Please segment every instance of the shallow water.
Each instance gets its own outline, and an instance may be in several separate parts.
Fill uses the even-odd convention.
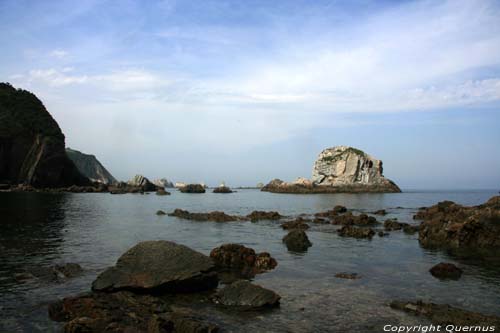
[[[140,240],[165,239],[184,244],[206,254],[213,248],[227,242],[240,243],[260,251],[267,251],[279,261],[277,269],[255,277],[256,283],[275,291],[282,296],[281,307],[269,312],[234,316],[213,308],[211,316],[229,330],[237,332],[328,332],[365,331],[381,332],[384,324],[399,324],[410,325],[426,323],[425,319],[415,317],[390,309],[387,304],[394,299],[419,299],[458,306],[468,310],[500,315],[500,264],[461,259],[442,252],[423,249],[418,245],[418,235],[409,235],[396,231],[383,238],[375,236],[372,241],[338,237],[335,226],[313,226],[307,233],[313,245],[305,254],[288,252],[280,239],[287,233],[279,227],[279,222],[241,222],[221,223],[188,221],[166,216],[155,216],[158,208],[168,212],[178,208],[199,212],[221,210],[231,214],[245,215],[254,210],[276,210],[285,215],[309,214],[330,209],[339,204],[361,213],[384,208],[390,213],[378,220],[397,217],[399,221],[413,223],[412,217],[418,207],[429,206],[446,199],[468,205],[480,204],[495,195],[496,191],[428,192],[417,191],[394,194],[334,194],[294,195],[265,193],[255,190],[241,190],[232,194],[185,194],[175,191],[169,196],[144,195],[0,193],[0,332],[60,332],[61,325],[47,319],[47,304],[55,299],[89,290],[90,284],[99,272],[113,264],[120,255]],[[13,274],[61,262],[78,262],[85,268],[85,274],[61,284],[38,282],[18,283]],[[454,262],[465,271],[459,281],[439,281],[429,274],[428,269],[440,261]],[[333,276],[340,272],[355,272],[363,277],[357,280],[338,279]]]

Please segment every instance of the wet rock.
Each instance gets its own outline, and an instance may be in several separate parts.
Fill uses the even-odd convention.
[[[384,237],[389,235],[390,234],[381,230],[377,232],[378,236],[380,237]]]
[[[434,266],[429,270],[432,275],[437,278],[442,279],[449,279],[458,280],[461,276],[463,272],[462,270],[453,264],[449,263],[444,263],[442,262]]]
[[[285,222],[281,224],[281,226],[284,230],[288,230],[297,229],[305,230],[309,229],[309,225],[305,222],[310,220],[302,219],[304,218],[300,217],[295,220]]]
[[[394,301],[390,303],[391,308],[407,312],[419,316],[427,317],[432,323],[439,325],[471,326],[492,326],[499,327],[500,323],[500,317],[487,315],[469,311],[443,304],[427,303],[420,301],[413,302],[401,301]]]
[[[286,244],[288,251],[301,252],[305,252],[308,248],[312,246],[312,244],[309,240],[306,233],[300,229],[294,229],[287,234],[282,240]]]
[[[167,191],[163,188],[159,188],[156,192],[156,195],[160,195],[161,196],[166,195],[170,195],[171,193]]]
[[[378,222],[374,217],[363,214],[357,215],[353,215],[352,212],[348,212],[342,215],[337,215],[332,217],[331,223],[337,225],[342,225],[346,226],[353,225],[358,225],[362,226],[373,225],[378,224]]]
[[[151,316],[153,317],[148,321],[148,333],[174,332],[191,333],[214,333],[219,332],[219,327],[212,323],[207,322],[202,318],[191,313],[180,312],[176,311],[176,312]]]
[[[179,190],[183,193],[204,193],[206,192],[205,187],[201,184],[188,184],[184,186],[179,188]]]
[[[425,220],[420,224],[419,237],[419,241],[422,246],[427,247],[439,247],[457,249],[472,250],[476,251],[479,255],[487,255],[486,251],[498,253],[500,249],[500,195],[490,199],[489,201],[482,205],[469,207],[456,204],[450,201],[441,202],[431,207],[420,210],[415,216],[415,218]]]
[[[62,264],[57,264],[53,266],[47,267],[36,267],[27,272],[18,273],[13,277],[19,282],[23,282],[28,280],[35,279],[41,280],[47,282],[62,282],[68,279],[76,277],[80,275],[83,271],[82,267],[78,264],[74,263],[66,263]]]
[[[109,268],[99,275],[92,285],[93,291],[107,291],[132,290],[140,292],[158,293],[191,292],[216,288],[218,280],[213,261],[208,257],[185,246],[167,241],[146,241],[137,244],[120,257],[115,266]]]
[[[372,214],[377,215],[386,215],[387,213],[385,209],[382,209],[372,212]]]
[[[110,187],[109,193],[112,194],[126,194],[127,192],[123,189],[120,188],[116,188]]]
[[[216,188],[213,191],[213,193],[221,193],[225,194],[229,193],[233,193],[233,192],[229,187],[225,186],[220,186]]]
[[[165,214],[167,213],[162,210],[158,210],[156,213],[156,215],[160,216],[167,215]]]
[[[318,224],[329,224],[330,222],[326,219],[319,217],[315,217],[312,221],[313,223]]]
[[[391,231],[400,230],[404,228],[409,226],[409,224],[407,223],[398,222],[397,220],[393,219],[389,219],[384,222],[384,229],[387,231]]]
[[[347,212],[347,208],[344,206],[340,205],[336,205],[333,210],[336,213],[343,213]]]
[[[408,225],[403,227],[403,232],[407,234],[411,234],[412,235],[419,232],[420,227],[417,225]]]
[[[340,214],[346,213],[347,212],[347,208],[344,206],[340,205],[336,205],[333,209],[323,212],[319,212],[314,215],[317,217],[328,217],[330,218],[335,217]]]
[[[246,216],[253,222],[254,222],[262,220],[278,220],[284,217],[277,212],[273,211],[254,211],[248,215]]]
[[[225,222],[229,222],[233,221],[242,220],[237,216],[232,216],[220,211],[215,211],[207,213],[192,213],[188,211],[180,209],[175,209],[173,212],[168,214],[170,216],[179,217],[177,218],[199,221],[204,221]]]
[[[216,248],[211,251],[210,256],[215,262],[222,283],[231,283],[238,279],[252,279],[255,275],[274,268],[278,265],[275,259],[271,257],[269,253],[263,252],[256,254],[254,250],[239,244],[225,244]]]
[[[64,264],[59,264],[54,266],[54,270],[59,274],[60,274],[65,278],[72,278],[80,275],[83,271],[82,267],[79,264],[75,263],[66,263]]]
[[[215,303],[220,305],[241,307],[247,309],[253,309],[275,307],[279,305],[280,296],[272,291],[244,280],[236,281],[217,292],[213,299]]]
[[[344,237],[365,238],[371,239],[375,233],[374,229],[368,228],[356,227],[348,225],[346,225],[337,231],[340,236]]]
[[[348,279],[359,279],[362,277],[355,273],[346,273],[344,272],[335,274],[336,279],[337,278]]]

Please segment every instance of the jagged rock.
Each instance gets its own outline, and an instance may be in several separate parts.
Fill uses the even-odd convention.
[[[279,301],[281,297],[272,291],[244,280],[239,280],[225,287],[218,292],[216,294],[213,299],[215,303],[220,305],[241,307],[246,309],[249,308],[253,309],[274,307],[279,306]]]
[[[301,252],[305,252],[308,248],[312,246],[312,244],[309,240],[306,233],[300,229],[294,229],[288,233],[282,240],[286,244],[288,251]]]
[[[363,238],[367,238],[371,239],[375,234],[374,230],[370,228],[356,227],[349,225],[344,225],[342,228],[337,231],[340,236],[345,237]]]
[[[41,101],[33,94],[25,90],[17,89],[6,83],[0,83],[0,183],[8,183],[13,185],[22,184],[30,185],[37,188],[59,188],[74,185],[85,186],[90,185],[90,180],[80,173],[74,164],[67,156],[65,150],[65,137],[57,123],[47,111]],[[18,192],[23,188],[17,188]]]
[[[109,268],[99,275],[92,285],[93,291],[105,291],[110,292],[122,290],[134,290],[140,292],[158,293],[185,292],[191,292],[211,289],[217,286],[218,280],[214,264],[210,258],[185,246],[167,241],[146,241],[137,244],[120,257],[115,266]]]
[[[81,173],[92,181],[104,184],[110,184],[118,182],[108,171],[97,159],[94,155],[85,154],[79,151],[68,148],[66,148],[66,155],[70,158]]]
[[[157,190],[157,186],[155,185],[142,175],[136,175],[130,180],[129,181],[127,185],[133,187],[137,188],[143,191],[148,192],[156,191]]]
[[[166,195],[170,195],[171,193],[167,191],[166,192],[164,188],[160,188],[156,191],[156,195],[160,195],[161,196]]]
[[[219,271],[225,273],[232,278],[236,277],[251,278],[257,274],[273,269],[277,266],[276,260],[270,256],[270,254],[266,252],[256,254],[254,250],[239,244],[225,244],[216,248],[211,251],[210,256],[214,261]]]
[[[478,326],[476,325],[499,327],[500,325],[500,317],[492,316],[464,310],[443,304],[427,303],[420,301],[413,302],[401,301],[394,301],[390,303],[391,308],[407,312],[419,316],[427,317],[431,322],[437,325],[454,325],[459,327]]]
[[[262,191],[267,191],[281,193],[328,193],[351,192],[401,192],[398,186],[393,182],[383,176],[382,161],[376,159],[356,148],[345,146],[338,146],[323,150],[319,155],[314,165],[311,180],[300,178],[293,182],[288,183],[276,178],[262,188]]]
[[[429,270],[432,275],[437,278],[442,279],[451,279],[456,280],[460,278],[463,272],[462,270],[453,264],[449,263],[443,263],[443,262],[434,266]]]
[[[168,179],[162,178],[161,179],[157,179],[153,180],[153,184],[161,188],[173,188],[174,186],[174,184],[170,181]]]
[[[204,193],[206,192],[205,187],[201,184],[188,184],[184,186],[179,188],[180,191],[184,193]]]
[[[199,221],[227,222],[236,221],[240,220],[241,218],[237,216],[232,216],[220,211],[215,211],[207,213],[192,213],[188,211],[180,209],[176,209],[172,212],[167,215],[185,219]]]
[[[233,192],[229,187],[225,186],[220,186],[218,187],[213,190],[213,193],[233,193]]]
[[[247,217],[253,222],[255,222],[261,220],[278,220],[284,217],[277,212],[273,211],[254,211],[247,215]]]
[[[500,248],[500,196],[495,196],[483,205],[469,207],[459,205],[449,201],[442,202],[429,208],[422,209],[414,218],[424,219],[420,226],[419,235],[419,241],[422,246],[427,247],[438,247],[469,250],[474,250],[480,255],[487,255],[486,252],[499,254]]]

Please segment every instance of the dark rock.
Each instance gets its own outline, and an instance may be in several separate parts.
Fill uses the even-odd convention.
[[[63,282],[68,279],[73,278],[80,275],[83,271],[82,267],[78,264],[74,263],[67,263],[63,264],[57,264],[53,266],[47,267],[36,267],[27,272],[19,273],[15,274],[15,279],[20,282],[23,282],[27,280],[36,279],[47,282]]]
[[[200,184],[188,184],[184,186],[179,188],[180,191],[184,193],[205,193],[206,191],[204,186]]]
[[[461,309],[453,307],[449,305],[430,303],[425,303],[421,301],[412,302],[400,301],[394,301],[390,303],[391,308],[407,312],[419,316],[427,317],[431,322],[437,325],[451,325],[467,327],[468,326],[489,326],[500,327],[500,318],[495,316],[486,315]]]
[[[301,252],[305,252],[308,248],[312,246],[312,244],[309,240],[306,233],[300,229],[294,229],[287,234],[282,241],[286,244],[288,251]]]
[[[377,233],[379,237],[384,237],[390,234],[386,232],[385,232],[381,230],[379,231],[377,232],[379,233]]]
[[[277,212],[273,211],[254,211],[248,215],[246,216],[253,222],[255,222],[261,220],[278,220],[284,217]]]
[[[23,184],[30,185],[37,188],[59,188],[74,185],[90,185],[90,181],[80,173],[74,164],[67,156],[65,150],[65,137],[57,123],[47,111],[41,101],[33,94],[25,90],[17,89],[6,83],[0,83],[0,183]],[[16,191],[21,191],[24,187],[18,187]]]
[[[214,297],[214,302],[221,305],[241,307],[247,309],[269,308],[279,306],[280,296],[272,291],[244,280],[236,281],[220,290]]]
[[[315,217],[312,221],[313,223],[318,224],[328,224],[331,223],[327,220],[323,218],[319,217]]]
[[[203,319],[191,313],[185,313],[183,312],[175,312],[157,315],[153,315],[148,324],[148,333],[174,332],[189,333],[215,333],[219,332],[219,327],[212,323],[207,322]]]
[[[160,293],[183,292],[191,292],[216,288],[218,280],[213,261],[208,257],[185,246],[167,241],[146,241],[137,244],[120,257],[114,267],[109,268],[99,275],[92,285],[93,291],[105,291],[134,290],[139,292]]]
[[[429,270],[432,275],[437,278],[442,279],[449,279],[458,280],[461,276],[463,271],[459,268],[453,264],[449,263],[443,263],[443,262],[434,266]]]
[[[387,231],[391,231],[400,230],[404,228],[409,227],[409,224],[407,223],[401,223],[394,219],[389,219],[384,222],[384,229]]]
[[[347,208],[344,206],[340,205],[336,205],[333,210],[335,213],[339,213],[339,214],[347,212]]]
[[[233,193],[233,192],[229,187],[225,186],[220,186],[218,187],[213,190],[213,193]]]
[[[309,229],[309,225],[305,222],[309,220],[306,220],[300,217],[295,220],[285,222],[281,224],[281,227],[285,230],[298,229],[305,230]]]
[[[378,222],[374,217],[363,214],[357,215],[353,215],[352,212],[348,212],[342,215],[336,215],[332,217],[331,222],[333,224],[338,225],[342,225],[346,226],[355,225],[365,226],[378,224]]]
[[[110,184],[118,182],[101,163],[97,159],[94,155],[85,154],[79,151],[68,148],[66,148],[66,155],[70,158],[81,173],[92,181],[97,182],[104,184]]]
[[[480,255],[488,255],[487,252],[499,253],[500,249],[500,195],[490,199],[489,201],[482,205],[469,207],[456,204],[450,201],[446,201],[420,211],[415,216],[415,218],[425,220],[420,224],[419,237],[419,241],[422,246],[427,247],[439,247],[455,249],[471,250],[475,251]]]
[[[127,187],[131,187],[131,189],[127,191],[132,192],[134,188],[138,189],[139,192],[151,192],[155,191],[159,188],[154,184],[147,178],[142,175],[136,175],[127,183]]]
[[[363,238],[367,238],[371,239],[375,233],[374,229],[368,228],[356,227],[348,225],[346,225],[337,231],[340,236],[345,237]]]
[[[192,213],[188,211],[180,209],[175,209],[173,212],[168,214],[170,216],[179,217],[177,218],[199,221],[203,221],[226,222],[237,221],[241,219],[237,216],[232,216],[220,211],[215,211],[207,213]]]
[[[346,273],[344,272],[335,274],[336,279],[337,278],[348,279],[359,279],[362,277],[355,273]]]
[[[252,275],[268,270],[274,269],[277,265],[276,260],[270,256],[270,254],[266,252],[256,254],[254,250],[239,244],[225,244],[216,248],[211,251],[210,256],[219,268],[223,268],[243,270]]]
[[[420,227],[417,225],[408,225],[403,227],[403,232],[407,234],[414,234],[418,232]]]
[[[156,195],[160,195],[161,196],[166,195],[170,195],[171,193],[167,191],[163,188],[159,188],[156,193]]]
[[[156,216],[157,215],[161,216],[166,215],[166,211],[165,213],[163,210],[159,210],[156,212]]]
[[[385,209],[381,209],[376,211],[375,211],[371,214],[378,215],[386,215],[387,213]]]

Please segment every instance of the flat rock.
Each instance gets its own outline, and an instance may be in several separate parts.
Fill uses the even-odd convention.
[[[225,287],[216,293],[213,299],[216,304],[228,306],[234,306],[253,309],[258,308],[263,308],[274,307],[279,305],[280,296],[272,291],[244,280],[239,280]]]
[[[253,222],[255,222],[261,220],[278,220],[284,217],[277,212],[273,211],[254,211],[247,215],[247,217]]]
[[[211,289],[217,286],[218,280],[213,261],[208,257],[185,246],[167,241],[146,241],[137,244],[120,257],[114,267],[109,268],[99,275],[92,285],[92,289],[96,291],[102,291],[135,290],[140,292],[161,293],[191,292]]]
[[[228,222],[241,220],[241,218],[237,216],[232,216],[220,211],[216,211],[205,213],[192,213],[186,210],[179,209],[175,209],[173,212],[168,214],[170,216],[178,217],[178,218],[191,220],[198,221],[203,221],[224,222]]]

